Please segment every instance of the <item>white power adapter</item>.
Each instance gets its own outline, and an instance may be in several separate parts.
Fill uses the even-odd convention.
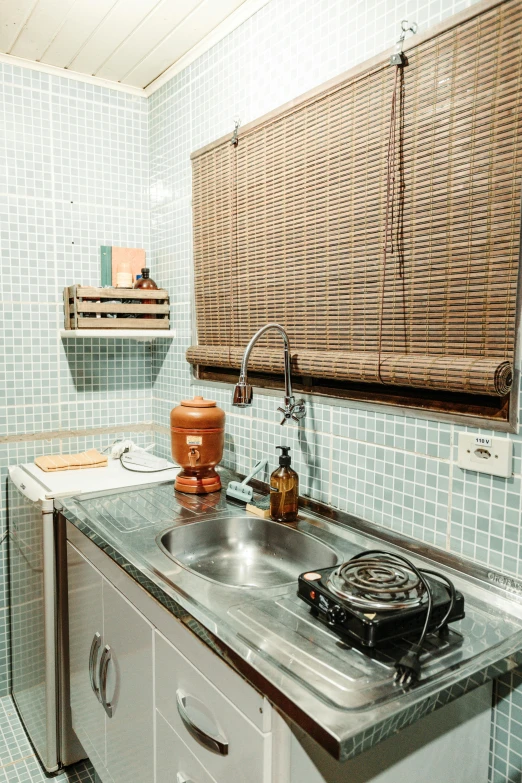
[[[124,439],[126,440],[117,441],[112,444],[111,451],[111,459],[119,459],[124,453],[137,451],[148,452],[153,448],[153,444],[151,444],[145,448],[139,447],[130,439]]]
[[[165,459],[161,458],[149,453],[155,444],[151,444],[144,448],[137,446],[130,438],[112,443],[111,452],[111,459],[120,461],[123,467],[131,471],[145,473],[175,469],[177,466]]]

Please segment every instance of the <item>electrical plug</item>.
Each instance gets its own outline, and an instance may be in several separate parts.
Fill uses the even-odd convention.
[[[395,665],[396,671],[394,677],[395,681],[404,686],[409,686],[414,684],[419,680],[421,667],[420,658],[421,647],[417,644],[413,644],[408,653],[403,656]]]
[[[111,450],[111,459],[119,459],[123,453],[133,451],[136,447],[133,441],[129,439],[124,439],[126,440],[117,441],[112,445]]]

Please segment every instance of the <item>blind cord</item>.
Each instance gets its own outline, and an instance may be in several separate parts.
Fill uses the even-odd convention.
[[[399,75],[403,67],[402,59],[401,62],[395,65],[395,72],[390,117],[390,127],[388,141],[386,173],[385,216],[383,251],[383,264],[380,295],[379,329],[378,352],[378,375],[380,382],[384,383],[381,373],[381,365],[383,334],[384,306],[388,252],[393,252],[393,243],[390,239],[393,206],[395,189],[396,130],[397,108],[397,87],[399,83]]]
[[[237,151],[239,144],[239,139],[238,134],[241,121],[239,117],[234,118],[235,125],[232,137],[230,143],[233,149],[232,153],[233,157],[231,166],[232,214],[231,262],[230,265],[230,290],[231,312],[231,339],[228,345],[228,352],[229,366],[231,366],[231,347],[235,345],[235,305],[234,301],[235,297],[234,279],[236,271],[238,250],[237,241],[238,230],[237,229]]]
[[[381,383],[384,383],[381,372],[382,345],[383,337],[384,305],[388,252],[393,252],[393,209],[395,198],[396,157],[397,93],[398,86],[402,89],[402,78],[404,66],[407,62],[403,53],[404,44],[407,33],[417,34],[417,23],[406,20],[401,20],[401,33],[397,43],[396,50],[390,59],[390,64],[395,67],[395,71],[390,116],[390,126],[388,140],[386,171],[386,189],[385,220],[383,250],[383,265],[380,296],[378,355],[378,377]]]

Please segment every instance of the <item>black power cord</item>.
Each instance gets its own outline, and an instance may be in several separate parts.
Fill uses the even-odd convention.
[[[424,625],[418,641],[412,645],[410,649],[395,665],[396,670],[394,679],[402,685],[407,686],[411,685],[418,681],[421,669],[420,656],[425,639],[431,623],[433,608],[433,596],[431,586],[423,575],[427,574],[445,582],[448,587],[450,595],[450,602],[448,610],[442,619],[431,632],[435,632],[441,629],[447,622],[453,609],[456,595],[454,585],[446,576],[427,569],[419,569],[410,561],[401,555],[380,550],[366,550],[353,556],[348,562],[352,562],[359,559],[374,555],[385,556],[388,561],[395,560],[407,566],[417,577],[424,587],[427,595],[428,603]]]

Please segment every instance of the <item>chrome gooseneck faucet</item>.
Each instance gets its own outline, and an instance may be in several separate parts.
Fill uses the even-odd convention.
[[[239,407],[246,407],[252,403],[252,386],[248,383],[247,372],[248,362],[251,351],[260,337],[269,330],[274,329],[278,331],[282,337],[284,344],[284,370],[285,386],[284,407],[278,407],[278,411],[284,414],[280,425],[291,419],[298,421],[306,415],[304,400],[300,400],[296,402],[292,390],[290,348],[288,336],[284,328],[276,323],[269,323],[258,330],[251,339],[246,348],[242,359],[239,380],[235,388],[233,398],[233,405]]]

